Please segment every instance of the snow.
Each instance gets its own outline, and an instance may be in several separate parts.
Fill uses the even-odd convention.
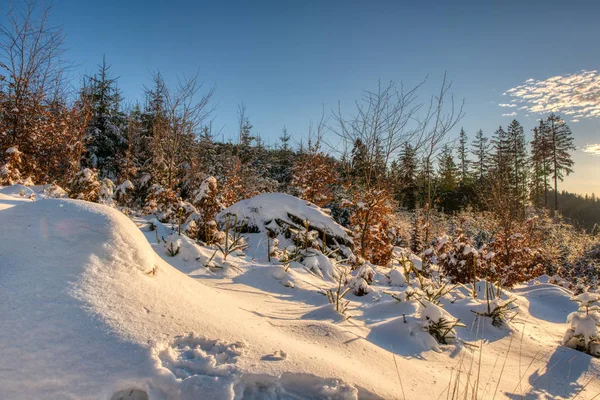
[[[582,306],[586,306],[591,304],[591,303],[600,301],[600,294],[596,293],[585,292],[571,298],[573,299],[571,300],[579,302]]]
[[[566,345],[571,336],[572,337],[582,335],[586,346],[588,346],[592,337],[598,337],[598,325],[600,325],[600,317],[597,313],[587,314],[588,315],[575,312],[568,315],[567,321],[570,325],[570,331],[563,341]]]
[[[389,271],[389,275],[390,285],[393,286],[405,286],[407,282],[406,283],[406,279],[404,275],[400,270],[394,268]]]
[[[292,227],[301,228],[304,221],[309,220],[311,229],[317,229],[331,237],[339,238],[346,242],[351,241],[347,230],[337,223],[322,209],[311,203],[283,193],[265,193],[237,203],[220,212],[217,216],[217,220],[223,223],[227,215],[237,215],[239,223],[244,223],[251,227],[264,231],[268,225],[274,221],[280,221]]]
[[[341,356],[343,344],[339,343],[326,349],[304,336],[314,329],[299,323],[295,334],[288,328],[280,331],[261,318],[245,310],[247,303],[198,282],[173,268],[156,255],[141,231],[123,214],[108,207],[76,200],[47,199],[14,205],[1,211],[0,252],[2,269],[0,313],[3,317],[3,328],[0,332],[0,365],[10,367],[0,369],[0,398],[108,398],[117,391],[129,388],[144,389],[153,399],[196,398],[197,393],[214,394],[208,398],[232,398],[247,390],[268,390],[293,393],[298,381],[308,379],[315,394],[331,391],[344,394],[368,393],[368,389],[362,389],[342,383],[341,376],[365,388],[374,385],[376,373],[360,374]],[[172,362],[181,356],[172,353],[187,347],[196,350],[189,366]],[[262,356],[272,354],[276,349],[291,355],[277,363],[259,361]],[[389,395],[394,392],[393,384],[378,390]],[[231,356],[232,347],[243,349],[240,356]],[[374,371],[382,368],[373,362]]]
[[[304,264],[293,261],[287,269],[276,260],[268,263],[264,233],[246,234],[250,247],[244,253],[228,255],[226,262],[216,248],[201,246],[157,219],[129,218],[112,208],[79,200],[53,199],[40,195],[45,187],[32,187],[36,201],[19,195],[21,188],[0,188],[0,316],[0,399],[54,398],[110,399],[115,393],[146,392],[150,399],[270,399],[446,398],[460,370],[460,397],[465,396],[466,379],[478,380],[478,398],[567,398],[590,399],[600,392],[600,360],[560,344],[573,321],[583,319],[571,291],[549,283],[533,283],[502,292],[498,301],[515,298],[519,315],[502,327],[492,326],[490,319],[476,314],[486,311],[485,282],[476,283],[474,299],[471,285],[455,287],[436,304],[414,297],[430,290],[413,277],[407,283],[401,268],[391,269],[371,265],[351,274],[357,285],[370,288],[364,296],[346,295],[349,319],[338,313],[323,294],[325,289],[337,290],[337,280],[320,276]],[[461,320],[467,328],[455,328],[456,338],[451,344],[440,344],[425,330],[427,321],[443,318]],[[181,248],[174,257],[165,249],[170,242]],[[327,216],[314,206],[321,218]]]
[[[8,195],[13,196],[18,196],[27,198],[31,196],[35,196],[35,191],[31,188],[24,185],[18,184],[16,185],[8,186],[0,189],[0,194]]]

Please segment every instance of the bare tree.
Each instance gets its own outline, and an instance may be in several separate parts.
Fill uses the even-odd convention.
[[[10,121],[10,128],[9,132],[13,144],[18,144],[26,133],[25,122],[35,108],[46,99],[50,100],[59,95],[62,86],[66,64],[60,59],[63,52],[64,35],[61,27],[51,26],[49,20],[52,4],[41,6],[34,0],[24,0],[22,6],[18,7],[11,3],[8,8],[5,24],[0,26],[0,67],[6,71],[7,77],[2,89],[6,94],[11,103],[11,108],[5,110],[4,118]]]
[[[419,138],[419,143],[423,148],[423,159],[425,164],[427,192],[426,202],[431,208],[432,196],[432,161],[441,148],[448,134],[464,116],[463,108],[464,104],[464,99],[457,110],[453,95],[448,94],[453,82],[447,82],[447,77],[445,72],[441,85],[439,94],[431,97],[427,111],[420,120],[419,134],[415,135]]]
[[[0,27],[0,129],[5,134],[0,136],[0,155],[9,147],[17,147],[23,154],[22,175],[33,178],[40,183],[51,181],[57,181],[64,185],[77,170],[83,149],[84,129],[89,119],[89,111],[85,104],[76,101],[69,105],[65,82],[69,65],[62,60],[64,35],[60,26],[52,26],[49,19],[53,4],[45,4],[32,0],[24,0],[17,6],[11,2],[8,6],[4,22]]]
[[[418,92],[424,84],[426,80],[406,91],[401,83],[399,90],[393,81],[386,86],[378,85],[377,91],[364,91],[362,101],[357,101],[355,114],[345,118],[340,105],[334,115],[337,125],[333,131],[342,142],[345,150],[344,157],[348,157],[347,148],[360,144],[361,147],[362,179],[365,190],[384,190],[388,186],[386,181],[388,168],[392,158],[409,142],[416,153],[421,155],[425,165],[426,203],[425,225],[428,224],[433,198],[432,173],[434,160],[448,134],[463,116],[463,103],[457,108],[453,97],[449,92],[452,86],[444,74],[439,93],[430,97],[428,106],[418,101]],[[428,230],[426,229],[425,240],[428,241]]]
[[[166,175],[164,184],[171,189],[176,183],[177,171],[182,161],[190,157],[194,140],[199,136],[203,122],[214,111],[214,107],[208,107],[215,90],[214,86],[198,98],[198,93],[203,87],[198,81],[198,74],[190,78],[178,79],[174,90],[169,89],[165,83],[161,74],[157,72],[152,75],[156,90],[160,92],[160,96],[163,100],[162,109],[163,118],[159,119],[155,118],[153,125],[153,138],[156,149],[164,160],[164,166]],[[147,93],[152,92],[146,88]]]
[[[337,110],[333,112],[337,126],[331,129],[343,142],[342,146],[346,151],[356,143],[361,143],[365,150],[365,160],[366,169],[363,177],[368,186],[372,184],[378,186],[383,184],[384,172],[391,160],[392,155],[396,154],[404,144],[414,139],[419,132],[418,127],[414,125],[415,116],[423,104],[417,103],[417,93],[423,82],[406,91],[401,83],[399,90],[393,81],[383,87],[380,81],[376,91],[364,91],[362,100],[355,102],[355,113],[347,117],[342,112],[340,103]],[[378,164],[382,166],[384,171],[377,168]]]
[[[423,146],[423,157],[426,185],[426,198],[424,206],[425,210],[425,243],[429,242],[429,222],[433,205],[432,162],[442,146],[448,133],[454,128],[464,115],[463,109],[464,105],[464,99],[461,103],[459,108],[456,107],[453,95],[449,93],[452,83],[447,81],[446,72],[444,74],[439,93],[431,97],[428,108],[424,115],[420,120],[420,127],[416,136],[419,140],[418,144]]]

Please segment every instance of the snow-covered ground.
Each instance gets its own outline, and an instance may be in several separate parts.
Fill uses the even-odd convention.
[[[299,263],[292,263],[287,271],[267,259],[266,234],[247,234],[249,246],[244,254],[230,254],[226,259],[212,248],[201,247],[162,224],[145,219],[132,220],[110,207],[75,200],[45,199],[38,188],[35,201],[19,187],[0,188],[0,399],[97,399],[112,399],[136,389],[147,393],[150,399],[352,399],[356,398],[417,399],[478,398],[568,398],[591,399],[600,394],[600,359],[559,345],[568,327],[567,316],[578,309],[568,290],[542,281],[521,286],[502,294],[501,299],[515,298],[519,314],[509,323],[496,328],[489,319],[475,314],[486,310],[484,282],[477,285],[478,298],[473,298],[470,286],[456,288],[441,298],[441,307],[405,298],[412,289],[419,290],[419,282],[411,281],[411,287],[389,285],[404,283],[402,277],[377,268],[368,294],[360,297],[347,293],[349,320],[333,310],[323,290],[338,287],[334,279],[318,275]],[[466,328],[455,327],[457,339],[442,345],[423,329],[428,317],[435,317],[459,318]],[[163,238],[179,247],[178,255],[170,256]]]

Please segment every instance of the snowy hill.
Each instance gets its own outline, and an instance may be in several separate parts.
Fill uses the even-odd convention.
[[[392,286],[384,271],[376,268],[370,293],[362,297],[348,294],[350,320],[342,317],[332,309],[322,291],[337,285],[316,276],[297,262],[286,273],[281,266],[267,262],[265,254],[257,254],[261,246],[251,246],[246,254],[231,255],[222,269],[204,266],[214,251],[181,239],[182,252],[171,258],[159,238],[171,232],[164,224],[149,230],[145,220],[137,220],[139,226],[118,211],[105,206],[74,200],[42,199],[32,201],[11,187],[0,190],[0,317],[0,399],[50,398],[109,399],[117,392],[135,389],[146,392],[150,399],[255,399],[454,398],[475,392],[478,398],[509,397],[591,399],[600,392],[600,360],[560,345],[568,314],[578,309],[567,290],[547,283],[527,285],[503,294],[506,299],[514,297],[520,312],[512,321],[498,328],[476,313],[487,307],[482,295],[472,299],[469,287],[459,287],[441,298],[442,309],[432,307],[425,311],[418,302],[405,298],[410,287]],[[440,344],[422,328],[426,318],[435,317],[431,310],[461,320],[467,328],[456,328],[457,339],[449,344]],[[294,288],[280,284],[282,275],[295,282]],[[258,242],[263,234],[247,234],[250,242]],[[386,293],[405,299],[400,302]]]

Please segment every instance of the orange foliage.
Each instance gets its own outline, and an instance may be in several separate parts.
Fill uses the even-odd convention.
[[[370,189],[365,192],[357,192],[351,202],[346,202],[345,206],[351,208],[350,222],[355,246],[356,253],[374,264],[381,265],[387,265],[392,258],[393,248],[390,221],[390,216],[393,211],[391,204],[393,200],[385,190]]]
[[[332,185],[337,182],[338,175],[333,162],[329,157],[320,152],[302,153],[297,159],[293,167],[293,173],[292,184],[299,192],[299,197],[322,207],[326,205],[333,200],[332,189]]]

